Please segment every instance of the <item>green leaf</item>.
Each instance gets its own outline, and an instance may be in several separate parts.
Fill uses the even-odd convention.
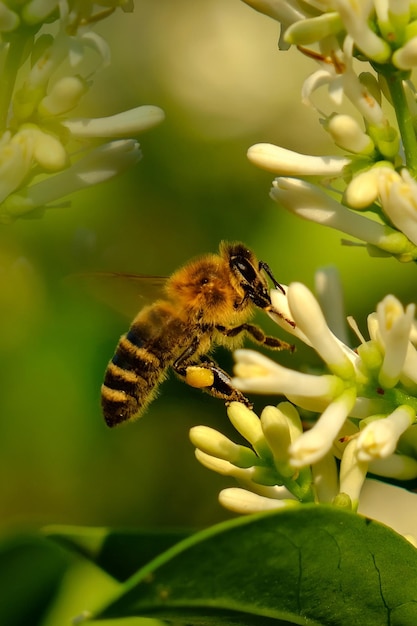
[[[42,622],[43,617],[53,601],[69,562],[58,546],[51,545],[44,537],[27,534],[3,538],[0,545],[0,624],[6,626],[36,626]]]
[[[152,561],[122,586],[120,594],[95,616],[95,620],[137,616],[153,617],[189,624],[223,624],[244,625],[278,623],[336,626],[415,626],[417,622],[417,551],[404,538],[385,526],[336,507],[305,505],[300,508],[238,518],[211,528],[186,539]]]
[[[188,531],[148,531],[132,529],[124,530],[114,530],[106,528],[78,527],[74,526],[50,526],[43,529],[44,534],[67,549],[77,552],[92,561],[98,566],[119,581],[124,581],[147,563],[190,534]]]

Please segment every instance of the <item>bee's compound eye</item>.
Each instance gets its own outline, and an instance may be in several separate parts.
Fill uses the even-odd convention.
[[[231,266],[235,268],[242,276],[247,282],[252,283],[256,278],[256,272],[252,264],[241,257],[234,257],[231,262]]]

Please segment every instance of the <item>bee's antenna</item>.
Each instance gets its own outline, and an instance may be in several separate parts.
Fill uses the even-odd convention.
[[[285,291],[283,287],[278,283],[274,277],[272,272],[269,266],[266,262],[262,261],[259,261],[259,270],[263,269],[269,277],[273,283],[275,288],[278,289],[285,295]]]

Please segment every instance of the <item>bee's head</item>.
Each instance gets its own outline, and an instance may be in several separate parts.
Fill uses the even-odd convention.
[[[223,261],[218,255],[207,255],[189,263],[174,274],[167,285],[169,295],[179,303],[181,309],[186,312],[189,317],[203,318],[209,323],[214,323],[223,318],[225,311],[233,310],[234,296],[234,291],[231,287],[228,278],[228,273]]]
[[[271,272],[266,264],[257,260],[253,252],[241,243],[228,243],[222,242],[220,249],[221,255],[227,258],[232,275],[239,286],[243,291],[246,298],[249,298],[254,304],[260,308],[265,309],[270,307],[271,303],[267,280],[260,270],[265,270],[273,281],[275,286],[280,287],[273,277]]]

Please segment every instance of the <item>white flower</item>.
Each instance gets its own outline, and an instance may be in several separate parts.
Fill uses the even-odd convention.
[[[417,246],[417,184],[410,174],[407,169],[403,169],[400,176],[396,171],[386,171],[379,177],[378,181],[379,193],[383,210],[387,215],[395,226],[402,232]]]
[[[315,292],[328,325],[331,330],[342,343],[342,345],[347,346],[349,342],[347,331],[347,326],[344,305],[344,297],[339,272],[335,266],[328,266],[318,269],[315,273]],[[272,299],[272,289],[271,291],[271,301]]]
[[[260,420],[255,413],[238,402],[232,402],[228,408],[229,419],[250,444],[251,448],[235,444],[222,434],[203,426],[194,427],[190,432],[191,441],[197,448],[195,452],[197,460],[209,469],[226,476],[234,477],[245,490],[224,492],[220,499],[225,506],[232,507],[230,497],[235,503],[232,509],[247,513],[255,505],[259,510],[271,505],[266,501],[295,499],[297,501],[312,501],[314,497],[311,475],[308,469],[295,472],[288,463],[288,452],[290,443],[298,438],[302,430],[300,418],[296,409],[288,403],[282,403],[276,407],[265,407]],[[283,506],[283,504],[275,504],[273,508]],[[249,492],[260,497],[252,497]]]
[[[233,384],[242,391],[268,394],[273,393],[286,395],[292,402],[295,398],[299,406],[306,409],[319,411],[328,406],[331,401],[343,391],[343,384],[337,376],[329,375],[318,376],[295,371],[280,365],[254,350],[241,349],[235,351],[236,366],[234,371],[236,375],[232,380]]]
[[[321,459],[328,453],[332,446],[334,441],[351,411],[355,402],[355,394],[354,390],[346,390],[336,398],[333,401],[323,412],[319,419],[311,429],[303,433],[290,447],[290,464],[294,467],[304,467],[314,463]]]
[[[385,388],[393,388],[398,382],[402,373],[409,348],[409,339],[413,322],[414,322],[415,304],[410,304],[404,309],[398,299],[391,295],[385,297],[377,306],[375,325],[377,332],[376,340],[382,344],[384,353],[383,361],[378,378],[380,384]],[[372,320],[373,319],[370,315],[369,328],[371,336]]]
[[[382,250],[399,256],[404,255],[404,260],[408,259],[409,255],[416,254],[406,236],[390,227],[352,211],[330,197],[313,184],[294,178],[279,177],[275,180],[269,196],[287,210],[304,219],[311,221],[339,230],[364,241]]]
[[[23,59],[21,67],[8,62],[3,69],[11,75],[6,76],[4,93],[0,103],[0,116],[6,129],[0,142],[0,222],[6,223],[53,202],[75,191],[107,180],[136,163],[141,156],[137,142],[130,138],[162,121],[164,114],[157,106],[142,106],[107,117],[69,119],[68,114],[75,108],[92,85],[95,72],[110,62],[110,51],[106,40],[90,29],[94,22],[111,14],[112,10],[98,11],[95,2],[69,3],[65,0],[23,0],[12,13],[4,2],[0,2],[0,30],[17,30],[22,27],[21,37],[27,37],[25,52],[15,57]],[[105,5],[110,9],[121,6],[125,12],[133,9],[133,0],[106,0]],[[13,59],[14,40],[2,42],[7,53]],[[104,145],[107,138],[127,138],[127,140]],[[44,20],[48,21],[48,34],[39,28]],[[37,25],[29,34],[26,24]],[[61,172],[48,178],[44,174]],[[94,144],[88,144],[86,139],[95,139]],[[98,139],[102,141],[101,147],[97,147]]]
[[[30,212],[36,208],[45,206],[65,196],[74,192],[108,180],[119,174],[136,163],[142,157],[139,145],[136,141],[127,139],[110,142],[93,150],[70,167],[55,175],[47,178],[26,188],[21,192],[12,194],[5,200],[0,208],[0,222],[7,223],[23,214]]]
[[[396,449],[399,437],[411,426],[415,419],[415,412],[409,405],[404,405],[396,408],[388,417],[381,419],[375,419],[369,422],[359,434],[357,445],[357,455],[359,460],[368,462],[377,458],[385,458],[391,455]]]
[[[354,41],[357,48],[369,58],[379,63],[383,63],[387,61],[391,54],[391,49],[387,42],[377,35],[370,27],[368,23],[368,19],[373,9],[373,0],[332,0],[332,4],[334,8],[338,13],[342,20],[345,28]]]

